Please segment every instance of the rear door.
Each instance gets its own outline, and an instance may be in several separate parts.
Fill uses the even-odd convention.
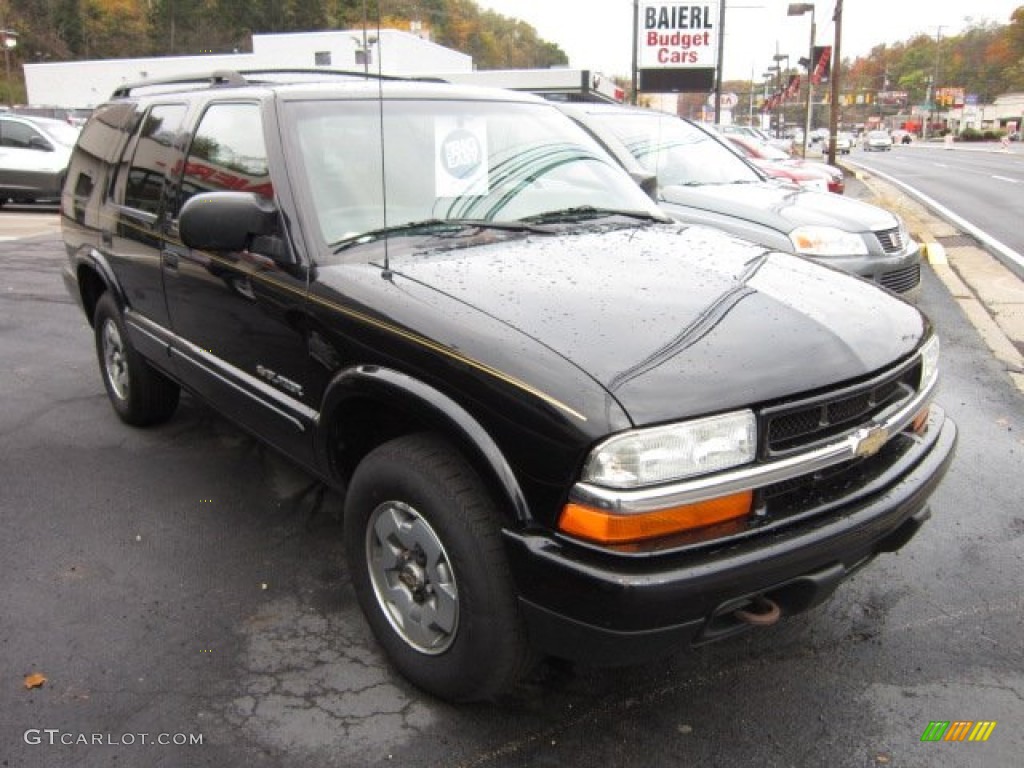
[[[113,221],[101,231],[102,249],[107,253],[123,292],[127,308],[142,322],[148,321],[147,327],[152,334],[166,340],[170,323],[164,298],[161,259],[163,217],[168,204],[165,198],[168,173],[179,161],[182,128],[187,111],[185,103],[171,103],[137,108],[134,130],[117,167],[108,192],[110,203],[107,209]],[[147,342],[152,336],[137,337],[133,332],[133,341],[148,357],[155,357]]]

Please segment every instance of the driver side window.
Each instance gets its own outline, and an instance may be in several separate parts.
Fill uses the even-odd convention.
[[[200,121],[185,161],[177,210],[193,195],[205,192],[222,191],[241,191],[252,192],[268,198],[273,198],[273,189],[270,179],[259,105],[247,103],[218,103],[210,106]]]

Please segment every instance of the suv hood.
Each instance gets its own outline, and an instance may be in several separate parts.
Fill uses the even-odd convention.
[[[753,222],[787,234],[797,227],[807,225],[833,226],[849,232],[863,233],[896,228],[900,224],[894,215],[876,206],[833,194],[799,189],[767,183],[705,185],[692,187],[672,186],[660,188],[660,197],[664,202],[721,214]]]
[[[635,425],[650,424],[772,400],[862,377],[909,355],[920,345],[927,323],[918,310],[864,281],[794,256],[767,251],[709,228],[649,225],[549,237],[528,237],[475,247],[396,253],[389,260],[396,287],[404,286],[410,295],[435,292],[468,307],[518,331],[583,370],[616,398]],[[464,350],[487,362],[490,354],[482,340],[480,349]],[[465,311],[445,313],[465,318]]]

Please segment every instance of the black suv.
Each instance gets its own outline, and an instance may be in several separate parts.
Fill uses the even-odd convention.
[[[392,81],[277,82],[292,76],[220,74],[207,82],[125,88],[89,119],[72,158],[62,201],[67,286],[93,324],[100,371],[115,412],[128,424],[152,425],[172,416],[182,386],[343,493],[347,562],[358,599],[376,636],[398,670],[427,691],[451,700],[493,697],[508,689],[541,654],[602,664],[624,664],[732,634],[814,606],[875,555],[901,548],[928,517],[927,500],[952,459],[957,430],[933,401],[940,345],[928,320],[914,307],[857,278],[708,229],[671,224],[607,153],[556,108],[531,96],[440,84]]]

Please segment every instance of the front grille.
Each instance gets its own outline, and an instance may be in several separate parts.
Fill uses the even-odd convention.
[[[885,410],[909,400],[917,390],[920,378],[920,363],[916,362],[906,367],[899,368],[862,384],[822,394],[797,402],[766,408],[761,414],[764,438],[762,452],[765,457],[774,457],[811,446],[864,424]]]
[[[901,252],[907,244],[903,230],[898,227],[892,229],[877,231],[875,234],[884,252],[888,254],[892,254]]]
[[[879,283],[883,286],[897,293],[902,293],[910,290],[918,286],[921,281],[921,269],[919,263],[914,265],[882,274],[879,279]]]

